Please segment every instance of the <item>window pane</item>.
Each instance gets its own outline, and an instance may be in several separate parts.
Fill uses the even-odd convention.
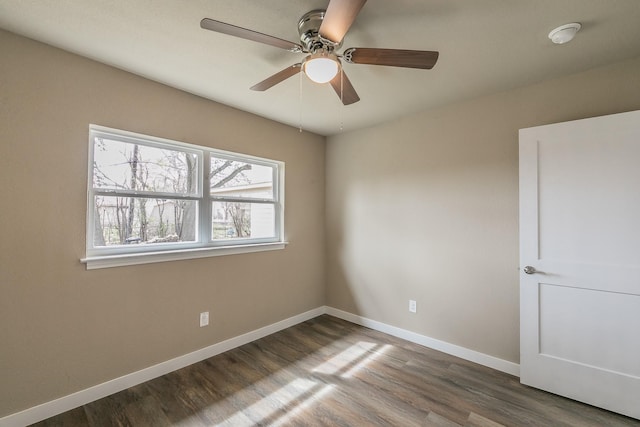
[[[176,242],[196,242],[197,202],[183,200],[96,196],[95,200],[94,223],[94,247],[100,247],[116,245],[133,245],[154,244]]]
[[[198,159],[196,154],[174,150],[166,149],[96,137],[94,143],[93,185],[95,189],[110,190],[137,191],[152,191],[185,195],[192,195],[197,194]]]
[[[275,236],[275,212],[273,204],[263,203],[212,202],[212,240],[246,238],[266,238]]]
[[[269,199],[273,199],[273,167],[219,158],[212,156],[211,160],[210,179],[210,189],[211,195],[218,196]]]

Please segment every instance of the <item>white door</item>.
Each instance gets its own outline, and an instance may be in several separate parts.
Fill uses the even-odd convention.
[[[521,383],[640,419],[640,111],[619,114],[520,130],[520,197]]]

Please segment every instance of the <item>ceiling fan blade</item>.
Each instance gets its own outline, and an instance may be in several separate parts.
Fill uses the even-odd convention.
[[[301,68],[302,63],[298,63],[293,65],[286,68],[251,87],[250,89],[256,91],[264,91],[289,78],[299,73]]]
[[[337,44],[341,42],[354,21],[359,12],[366,2],[366,0],[331,0],[327,8],[323,21],[319,29],[319,33],[321,37]]]
[[[435,51],[402,50],[396,49],[358,48],[357,48],[348,48],[343,55],[343,59],[347,62],[357,64],[379,65],[411,68],[430,69],[435,65],[438,59],[439,52]]]
[[[359,101],[360,99],[350,81],[344,72],[344,70],[342,70],[329,82],[344,105],[349,105]]]
[[[303,48],[301,45],[272,36],[222,22],[207,18],[203,18],[200,23],[201,28],[229,35],[269,45],[294,52],[302,52]]]

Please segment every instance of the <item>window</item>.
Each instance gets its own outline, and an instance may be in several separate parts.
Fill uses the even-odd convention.
[[[280,162],[91,125],[89,136],[89,166],[87,236],[87,258],[83,260],[89,268],[120,265],[281,248],[283,244],[283,200],[284,164]]]

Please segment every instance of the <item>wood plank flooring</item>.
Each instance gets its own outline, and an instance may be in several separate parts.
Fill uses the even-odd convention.
[[[434,426],[442,427],[567,426],[593,427],[640,426],[639,421],[521,385],[515,377],[329,316],[324,315],[238,348],[36,424],[40,426],[346,426]]]

